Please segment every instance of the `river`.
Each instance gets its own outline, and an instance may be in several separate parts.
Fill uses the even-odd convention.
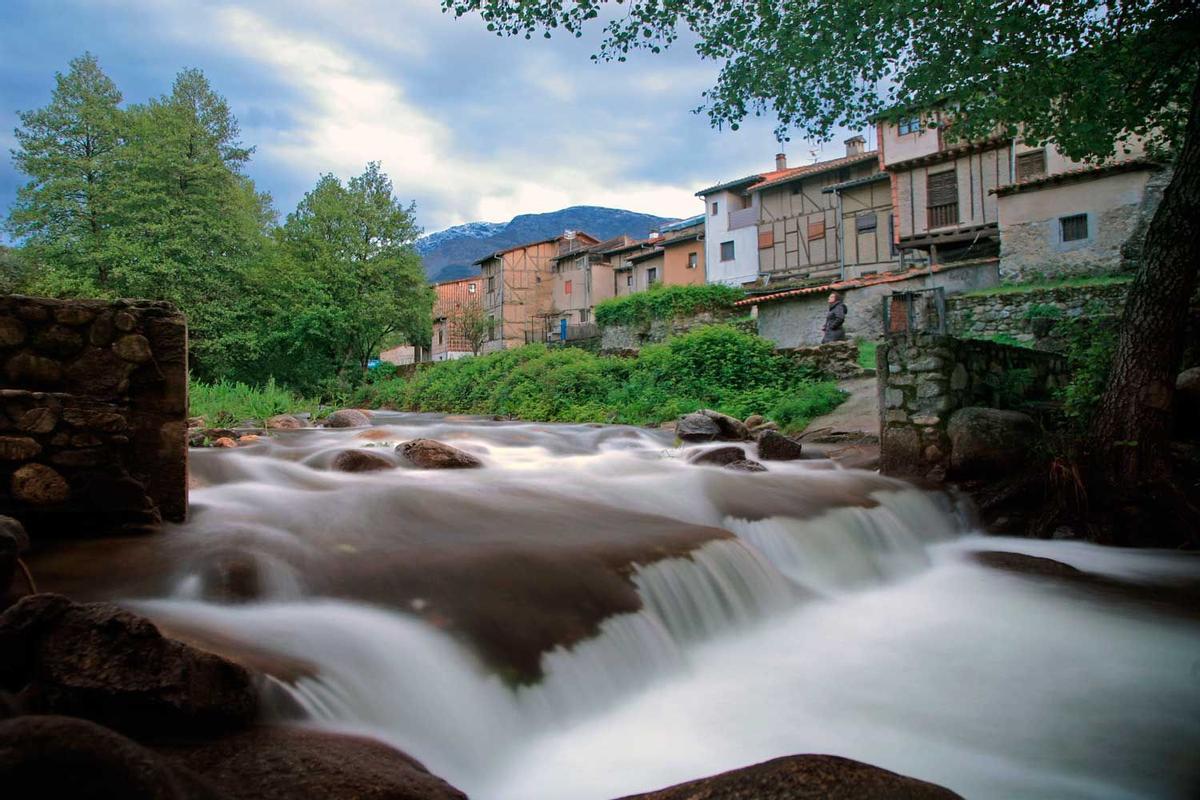
[[[971,798],[1187,798],[1200,780],[1200,625],[1191,617],[980,565],[971,555],[978,550],[1024,551],[1126,581],[1167,583],[1200,580],[1200,560],[1186,555],[985,537],[973,530],[970,511],[950,497],[821,460],[770,463],[763,474],[689,464],[665,433],[617,426],[551,425],[379,413],[370,429],[288,431],[238,450],[192,450],[192,520],[155,537],[76,544],[47,553],[35,566],[45,584],[85,599],[117,599],[153,618],[173,633],[239,655],[273,673],[273,693],[295,723],[371,732],[397,745],[476,799],[613,798],[792,753],[833,753],[941,784]],[[404,466],[391,447],[422,435],[478,454],[482,470],[424,471]],[[357,474],[331,472],[332,457],[347,447],[366,447],[396,462],[396,469]]]

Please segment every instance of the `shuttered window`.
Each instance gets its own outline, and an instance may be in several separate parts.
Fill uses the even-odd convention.
[[[572,294],[572,288],[573,288],[571,280],[566,280],[564,286],[564,294],[568,295]]]
[[[873,231],[877,229],[877,218],[875,212],[869,212],[855,216],[855,224],[856,232],[861,233]]]
[[[951,170],[928,175],[927,186],[928,228],[934,228],[957,224],[959,220],[957,174],[955,170]]]
[[[773,229],[768,228],[764,230],[760,230],[758,238],[758,245],[759,249],[766,249],[772,247],[774,243],[773,236]]]
[[[808,224],[807,237],[809,241],[825,238],[825,223],[823,219],[811,221]]]
[[[1042,177],[1046,174],[1046,156],[1045,149],[1019,154],[1016,159],[1016,182],[1022,182]]]
[[[1078,214],[1060,218],[1061,232],[1061,238],[1063,242],[1067,242],[1085,240],[1088,238],[1088,221],[1087,214]]]

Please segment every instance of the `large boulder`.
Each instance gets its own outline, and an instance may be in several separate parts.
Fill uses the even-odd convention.
[[[395,451],[402,455],[415,466],[426,469],[477,468],[483,465],[480,459],[467,452],[435,440],[420,438],[396,445]]]
[[[727,445],[708,449],[695,451],[689,454],[687,458],[688,462],[693,464],[723,466],[738,461],[745,460],[746,454],[742,447],[734,445]]]
[[[330,428],[340,428],[361,427],[370,425],[371,421],[366,412],[356,409],[341,409],[331,414],[324,422],[325,427]]]
[[[361,448],[340,451],[334,458],[331,465],[333,470],[337,471],[354,473],[392,469],[397,466],[394,462],[380,454]]]
[[[0,689],[22,693],[33,712],[83,717],[132,735],[191,735],[247,725],[257,714],[258,702],[251,675],[245,668],[217,656],[164,637],[150,621],[107,603],[76,604],[61,595],[41,594],[26,597],[0,615]]]
[[[682,440],[686,442],[709,441],[716,439],[720,433],[720,428],[714,420],[701,413],[690,413],[681,417],[675,426],[675,433]]]
[[[764,460],[794,460],[802,458],[802,446],[800,442],[773,430],[765,430],[758,434],[757,449],[759,457]]]
[[[224,796],[188,770],[160,757],[149,749],[107,728],[85,720],[71,717],[31,715],[0,721],[0,785],[6,798],[70,798],[77,800],[218,800]]]
[[[1039,435],[1037,423],[1028,415],[1020,412],[980,407],[965,407],[951,414],[947,429],[951,448],[950,459],[950,476],[957,478],[983,478],[1009,474],[1025,465]]]
[[[1182,372],[1178,375],[1176,383],[1175,414],[1179,434],[1184,438],[1200,440],[1200,367],[1193,367]]]
[[[961,800],[960,795],[942,787],[857,761],[830,755],[799,755],[783,757],[648,793],[630,796],[622,800]]]
[[[167,761],[203,776],[232,800],[327,800],[331,798],[355,798],[359,800],[466,800],[466,796],[443,780],[429,773],[422,764],[394,748],[373,739],[290,727],[258,727],[210,741],[156,747],[159,754]]]
[[[734,417],[709,409],[702,409],[699,413],[708,417],[717,424],[719,431],[718,438],[730,441],[747,441],[752,438],[749,429],[745,423]]]

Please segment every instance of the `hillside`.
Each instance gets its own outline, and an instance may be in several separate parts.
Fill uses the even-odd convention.
[[[473,261],[494,251],[558,235],[567,229],[584,231],[602,240],[624,234],[643,239],[653,228],[674,220],[626,210],[587,206],[576,206],[548,213],[519,215],[506,223],[471,222],[427,235],[417,241],[417,249],[423,257],[426,273],[432,281],[441,281],[478,274],[478,268],[471,265]]]

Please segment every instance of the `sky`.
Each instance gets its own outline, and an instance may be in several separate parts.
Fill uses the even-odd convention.
[[[597,64],[589,59],[598,38],[503,39],[487,32],[478,18],[443,15],[436,0],[263,0],[254,3],[195,0],[2,0],[4,22],[0,30],[0,209],[6,212],[23,180],[10,159],[18,113],[48,103],[56,74],[86,50],[95,54],[131,104],[166,93],[179,69],[200,67],[240,121],[243,142],[257,149],[246,171],[285,216],[324,172],[347,178],[361,172],[368,161],[380,160],[400,200],[416,202],[418,223],[428,232],[470,221],[504,222],[518,214],[550,211],[572,205],[602,205],[678,218],[703,212],[696,189],[772,168],[776,143],[773,118],[752,119],[736,131],[712,129],[705,115],[692,113],[720,67],[700,60],[685,42],[660,55],[642,54],[625,63]],[[793,165],[842,153],[840,141],[822,146],[795,138],[784,147]]]

